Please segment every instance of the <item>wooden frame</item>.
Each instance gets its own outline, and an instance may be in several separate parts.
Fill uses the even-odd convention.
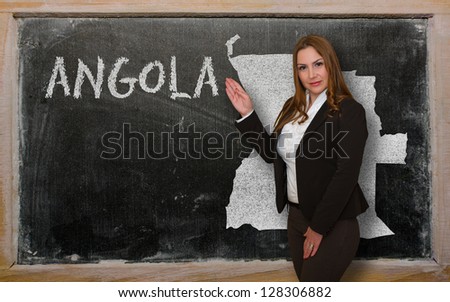
[[[431,141],[432,211],[432,257],[440,264],[450,264],[450,216],[450,189],[446,181],[450,176],[450,137],[447,133],[446,126],[450,125],[450,90],[446,89],[446,84],[450,82],[450,19],[450,4],[442,1],[420,0],[383,1],[375,0],[366,1],[298,0],[254,0],[204,1],[162,0],[141,1],[133,0],[111,1],[102,0],[90,1],[62,0],[8,1],[0,0],[0,192],[0,269],[8,268],[15,263],[17,255],[18,209],[18,133],[18,68],[17,27],[15,17],[40,16],[141,16],[168,15],[172,16],[189,15],[225,15],[268,16],[275,15],[319,17],[369,17],[424,16],[429,17],[428,40],[429,59],[428,64]]]

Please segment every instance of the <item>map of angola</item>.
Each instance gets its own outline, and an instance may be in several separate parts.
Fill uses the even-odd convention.
[[[376,92],[374,86],[376,80],[375,76],[357,76],[355,71],[343,71],[345,80],[355,98],[365,108],[369,133],[359,179],[360,184],[370,206],[366,212],[359,217],[362,238],[370,239],[394,234],[389,228],[377,215],[375,209],[376,167],[377,163],[400,164],[405,164],[407,141],[407,133],[379,135],[382,128],[380,117],[375,113]],[[287,229],[287,215],[286,210],[280,215],[276,212],[275,201],[275,190],[272,165],[266,163],[253,151],[249,157],[243,160],[241,166],[237,169],[232,192],[227,210],[227,228],[237,228],[244,224],[249,224],[259,230],[280,229]],[[292,54],[242,55],[233,57],[233,44],[241,37],[237,35],[227,41],[228,55],[229,60],[233,67],[237,71],[240,81],[253,100],[255,109],[266,128],[270,131],[277,115],[285,101],[294,94],[294,87],[292,77]]]

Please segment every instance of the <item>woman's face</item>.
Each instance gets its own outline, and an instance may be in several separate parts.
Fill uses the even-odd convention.
[[[297,69],[299,78],[301,82],[305,89],[309,90],[310,94],[310,99],[312,102],[327,88],[328,82],[328,73],[325,67],[325,63],[323,57],[312,47],[310,46],[301,50],[297,54]]]

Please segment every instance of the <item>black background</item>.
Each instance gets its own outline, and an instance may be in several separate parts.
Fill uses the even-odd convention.
[[[20,18],[20,218],[19,263],[41,263],[70,261],[70,256],[80,262],[104,259],[126,259],[132,261],[178,261],[214,258],[237,259],[267,259],[288,258],[287,231],[259,231],[249,225],[234,229],[226,229],[226,209],[232,189],[235,170],[240,166],[240,144],[228,145],[232,158],[206,159],[178,159],[172,155],[164,160],[138,159],[136,141],[132,142],[131,159],[106,160],[99,157],[102,151],[101,136],[110,131],[122,132],[123,123],[129,123],[132,131],[161,133],[171,131],[174,124],[195,125],[195,130],[205,133],[214,131],[224,136],[236,131],[233,124],[237,114],[229,103],[224,91],[224,77],[238,78],[227,57],[226,41],[238,33],[241,38],[234,46],[234,54],[290,54],[299,37],[308,34],[320,34],[328,38],[336,48],[343,71],[357,70],[357,75],[376,76],[376,111],[382,122],[382,134],[408,133],[406,165],[378,164],[376,180],[376,212],[396,235],[361,241],[358,257],[394,257],[403,258],[430,257],[430,187],[429,154],[429,115],[427,71],[426,19],[333,19],[263,18],[115,18],[93,19],[61,18]],[[122,100],[111,96],[107,86],[107,78],[118,57],[129,58],[128,64],[123,65],[118,77],[138,77],[143,67],[158,59],[164,66],[166,74],[165,84],[157,94],[145,93],[137,84],[132,95]],[[193,95],[204,57],[212,57],[219,96],[213,96],[209,85],[205,84],[199,99],[171,99],[169,89],[171,56],[176,56],[178,91]],[[86,78],[82,87],[82,99],[73,99],[73,91],[79,58],[96,74],[98,56],[105,62],[105,77],[100,99],[94,99],[93,89]],[[53,98],[44,98],[57,55],[64,58],[71,96],[65,97],[61,85],[55,85]],[[125,93],[127,85],[117,83],[118,91]],[[182,143],[173,148],[186,148]],[[156,82],[149,76],[148,83]]]

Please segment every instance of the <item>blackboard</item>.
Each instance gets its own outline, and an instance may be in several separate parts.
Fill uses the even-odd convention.
[[[236,195],[237,180],[250,153],[240,145],[234,124],[237,114],[227,100],[224,90],[224,79],[229,76],[239,80],[251,91],[264,74],[277,75],[265,59],[285,61],[299,37],[312,33],[326,36],[335,47],[347,77],[359,79],[373,88],[368,92],[355,84],[355,95],[373,100],[373,108],[365,108],[374,116],[373,135],[395,143],[386,143],[389,150],[365,150],[370,154],[383,153],[385,161],[372,162],[374,171],[366,182],[373,184],[374,204],[372,210],[391,232],[362,237],[357,257],[430,258],[430,151],[427,64],[427,19],[321,19],[279,18],[19,18],[20,84],[20,149],[19,190],[20,202],[19,263],[95,262],[104,259],[125,259],[129,261],[193,261],[207,259],[270,259],[289,258],[286,231],[281,228],[263,228],[246,221],[249,201],[241,199],[247,187],[241,184],[240,195]],[[241,59],[254,69],[249,75],[238,69]],[[241,221],[240,226],[230,221],[232,209]],[[258,217],[262,223],[271,219]],[[262,111],[271,106],[260,105]]]

